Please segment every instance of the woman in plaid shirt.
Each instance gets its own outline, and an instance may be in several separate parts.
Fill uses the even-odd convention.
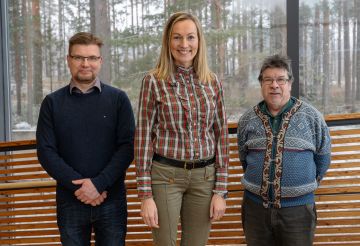
[[[166,23],[163,35],[161,53],[156,68],[149,72],[143,79],[139,100],[139,108],[135,142],[135,152],[139,198],[142,200],[141,215],[145,223],[152,228],[155,245],[176,245],[178,222],[180,216],[182,233],[181,240],[181,245],[192,246],[206,245],[211,225],[211,221],[218,220],[224,215],[226,206],[228,155],[228,134],[222,85],[216,76],[208,67],[206,56],[206,47],[201,25],[196,17],[188,13],[180,12],[172,15]]]

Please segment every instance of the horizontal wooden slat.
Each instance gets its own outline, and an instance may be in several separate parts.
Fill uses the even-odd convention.
[[[349,235],[335,234],[333,235],[325,235],[323,236],[319,235],[315,236],[314,242],[337,242],[356,241],[360,241],[360,235]]]
[[[349,137],[345,138],[333,138],[331,141],[333,145],[352,143],[359,143],[360,141],[360,137]],[[333,148],[332,151],[334,150]]]
[[[359,186],[351,187],[333,187],[327,188],[329,187],[324,187],[320,186],[316,191],[315,194],[330,194],[328,195],[337,194],[347,194],[356,193],[360,193],[360,188]]]
[[[32,146],[36,145],[36,140],[32,140],[34,139],[30,140],[23,140],[7,142],[0,142],[0,151],[4,151],[2,149],[4,148],[11,147],[28,146]]]
[[[28,150],[14,151],[0,156],[0,245],[6,244],[15,245],[60,245],[56,221],[55,198],[55,182],[48,177],[39,164],[35,150],[27,149],[26,144],[36,145],[35,141],[25,142],[20,141],[15,143],[9,143],[17,148]],[[331,129],[332,143],[332,162],[326,175],[316,193],[318,220],[314,245],[359,245],[360,223],[360,159],[360,129],[351,128],[347,129]],[[220,221],[213,223],[208,244],[213,245],[220,245],[229,244],[237,245],[245,243],[241,220],[241,207],[243,191],[243,187],[240,182],[243,171],[238,157],[237,138],[236,134],[230,134],[229,189],[229,198],[227,202],[227,210],[224,218]],[[126,245],[132,246],[141,245],[152,245],[152,238],[151,231],[144,223],[140,215],[140,202],[137,197],[136,182],[136,172],[134,164],[130,164],[126,177],[128,202],[128,233]],[[237,123],[230,123],[231,132],[236,133]],[[8,148],[6,143],[1,143],[0,147]]]
[[[19,173],[40,172],[44,172],[44,170],[40,165],[38,166],[22,168],[18,168],[4,169],[0,169],[0,175],[4,175],[14,173],[18,174]]]
[[[37,165],[35,164],[39,165],[39,161],[36,159],[30,160],[26,160],[12,161],[11,159],[4,162],[0,162],[0,167],[4,167],[9,168],[18,166],[22,166]]]
[[[0,160],[16,159],[31,158],[37,158],[37,156],[36,152],[32,152],[28,153],[13,154],[7,155],[0,155]]]
[[[350,128],[348,129],[334,130],[330,130],[330,135],[333,137],[342,136],[340,137],[346,136],[350,136],[360,134],[360,128]]]

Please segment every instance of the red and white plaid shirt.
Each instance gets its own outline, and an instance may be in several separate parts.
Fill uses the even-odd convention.
[[[151,169],[153,154],[155,153],[168,158],[180,160],[188,160],[207,159],[216,156],[216,181],[214,193],[226,193],[229,155],[228,144],[228,132],[222,86],[220,82],[216,79],[208,83],[201,83],[192,68],[188,69],[179,67],[171,80],[158,80],[152,75],[145,76],[143,80],[140,94],[137,126],[135,138],[135,155],[137,174],[138,195],[141,200],[152,196],[151,183]]]

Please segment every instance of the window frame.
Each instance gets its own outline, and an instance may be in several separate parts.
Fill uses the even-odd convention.
[[[11,124],[11,120],[10,115],[11,115],[10,104],[10,94],[9,83],[10,79],[9,74],[9,57],[8,35],[9,37],[8,28],[8,17],[7,13],[8,9],[8,0],[0,1],[0,97],[2,102],[0,104],[0,141],[10,141]]]

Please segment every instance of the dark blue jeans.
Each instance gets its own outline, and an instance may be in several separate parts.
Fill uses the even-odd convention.
[[[126,199],[123,200],[118,200],[106,201],[100,205],[94,207],[78,202],[68,202],[57,204],[57,219],[60,232],[62,245],[67,246],[85,246],[90,245],[91,233],[93,228],[95,235],[95,246],[121,246],[125,245],[125,240],[127,225],[127,206]]]
[[[317,218],[315,204],[309,204],[301,206],[287,207],[278,209],[274,208],[266,208],[248,198],[244,197],[242,208],[242,221],[246,239],[247,246],[312,246]]]

